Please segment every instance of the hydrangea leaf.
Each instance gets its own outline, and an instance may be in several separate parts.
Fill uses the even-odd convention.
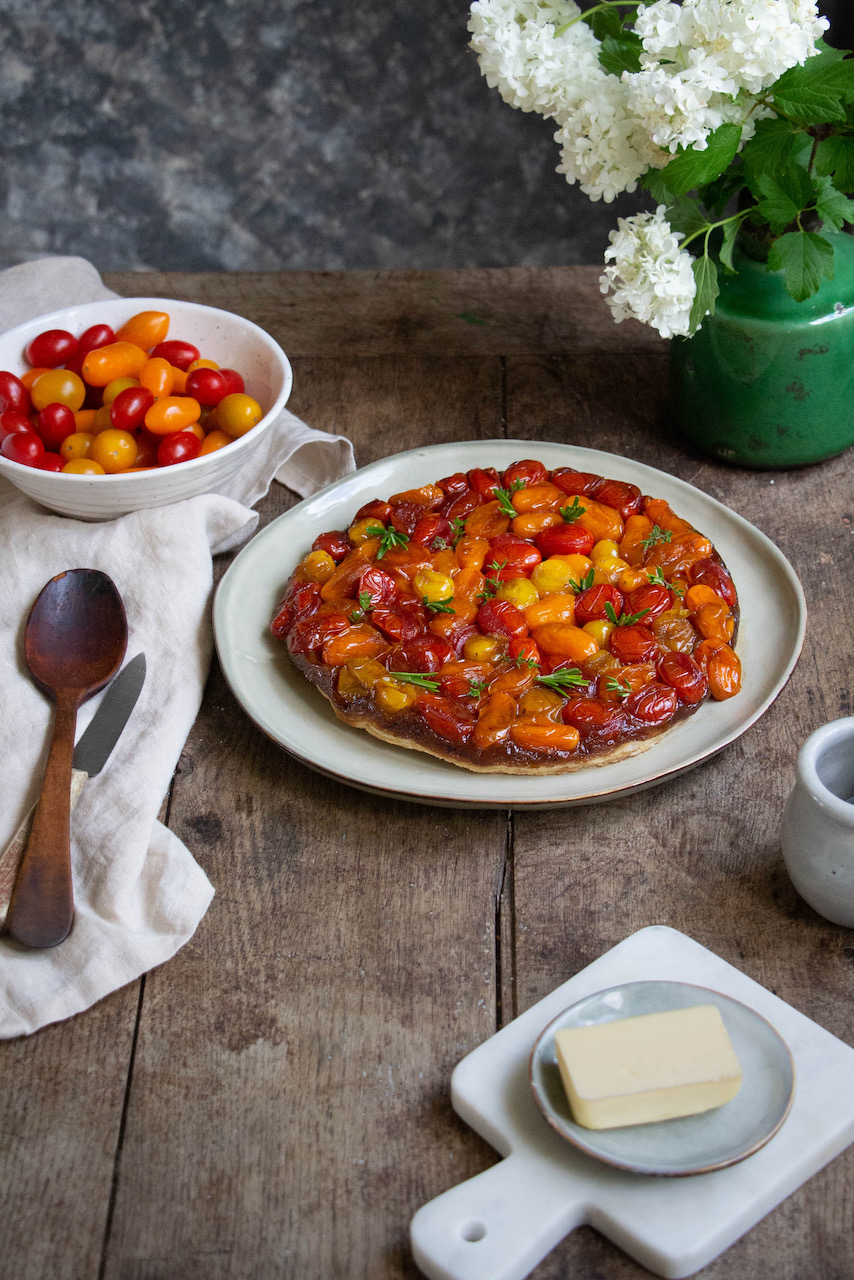
[[[764,198],[758,202],[754,214],[767,223],[774,234],[781,232],[800,215],[802,211],[813,203],[815,196],[815,187],[807,172],[799,167],[791,167],[774,178],[767,174],[761,174],[756,183]]]
[[[842,192],[854,192],[854,136],[832,135],[818,144],[815,159],[815,172],[822,176],[829,175],[833,177],[835,187]]]
[[[707,315],[714,313],[715,301],[719,293],[716,265],[706,254],[695,260],[692,267],[696,286],[696,292],[689,319],[690,334],[694,333]]]
[[[854,61],[843,61],[845,52],[829,48],[787,71],[769,88],[775,105],[790,118],[804,124],[844,121],[846,117],[844,102],[854,100]]]
[[[599,54],[599,62],[606,72],[619,77],[623,71],[636,72],[641,71],[640,56],[643,47],[639,38],[628,32],[624,32],[620,37],[607,36],[601,43]]]
[[[774,241],[769,251],[768,266],[770,270],[783,270],[786,289],[796,301],[804,301],[817,291],[824,278],[834,279],[834,257],[832,245],[819,234],[797,231],[784,234]]]
[[[846,195],[837,190],[829,176],[822,176],[815,180],[815,185],[817,189],[815,204],[816,213],[826,225],[836,231],[841,230],[844,224],[854,218],[854,206]]]
[[[720,126],[708,136],[706,149],[701,151],[693,147],[678,153],[662,172],[668,191],[678,195],[685,195],[692,189],[704,186],[719,177],[730,165],[736,154],[741,134],[741,126],[729,123]]]

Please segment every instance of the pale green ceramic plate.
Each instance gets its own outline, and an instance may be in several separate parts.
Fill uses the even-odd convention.
[[[788,1115],[794,1097],[795,1073],[790,1050],[772,1025],[747,1006],[727,996],[702,987],[675,982],[647,981],[618,986],[590,995],[563,1012],[543,1030],[533,1048],[528,1069],[533,1094],[546,1119],[561,1136],[588,1155],[625,1170],[645,1175],[682,1176],[711,1172],[742,1161],[765,1145],[776,1133]],[[597,1131],[584,1128],[573,1121],[560,1076],[555,1049],[555,1033],[562,1028],[594,1025],[622,1018],[698,1005],[715,1004],[719,1009],[743,1072],[742,1086],[735,1098],[721,1107],[696,1115],[662,1122]]]
[[[739,737],[766,711],[788,680],[802,647],[806,621],[803,593],[792,568],[777,547],[747,521],[695,487],[651,467],[601,451],[542,442],[489,440],[432,446],[388,457],[360,470],[297,505],[258,533],[235,559],[220,584],[214,607],[214,631],[221,665],[233,693],[255,723],[288,752],[319,771],[375,794],[455,807],[535,808],[593,802],[658,784],[692,767]],[[268,627],[292,570],[320,532],[348,527],[356,510],[371,498],[383,497],[462,470],[493,465],[502,468],[522,458],[540,459],[550,470],[565,465],[638,484],[645,493],[666,499],[675,511],[711,539],[732,573],[742,609],[737,648],[745,670],[740,694],[725,702],[703,704],[697,712],[653,740],[648,749],[622,760],[556,775],[510,775],[472,772],[422,753],[388,744],[338,720],[327,702],[289,661],[283,643],[271,640]]]

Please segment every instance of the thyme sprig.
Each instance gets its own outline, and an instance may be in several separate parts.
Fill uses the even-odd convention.
[[[649,550],[656,545],[663,542],[670,543],[674,534],[669,530],[664,530],[656,524],[654,524],[650,533],[646,538],[642,540],[640,545],[646,549],[644,550]]]
[[[570,524],[574,523],[584,514],[587,509],[579,500],[577,496],[574,496],[572,503],[560,508],[560,513],[565,523]]]
[[[361,591],[358,596],[359,608],[353,611],[348,615],[351,622],[356,623],[362,620],[373,607],[373,598],[370,592],[366,591]]]
[[[392,526],[387,527],[379,526],[367,526],[366,533],[371,537],[377,537],[381,539],[380,547],[377,552],[376,558],[381,559],[387,551],[397,546],[404,547],[408,546],[409,540],[409,535],[399,531]]]

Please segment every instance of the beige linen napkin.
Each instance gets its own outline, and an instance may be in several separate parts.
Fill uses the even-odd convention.
[[[109,574],[123,597],[129,624],[128,659],[144,651],[148,670],[140,698],[102,773],[88,780],[72,816],[72,859],[76,912],[71,934],[57,949],[34,952],[0,936],[0,1039],[25,1034],[78,1012],[172,956],[193,933],[211,901],[213,887],[185,845],[155,819],[187,736],[198,711],[212,653],[211,619],[212,556],[237,546],[253,533],[258,517],[251,507],[276,478],[304,496],[354,469],[352,446],[346,439],[314,431],[285,410],[271,430],[264,456],[253,455],[228,496],[208,495],[94,524],[53,515],[0,479],[0,541],[5,553],[0,579],[0,747],[4,782],[0,796],[0,850],[5,849],[40,790],[54,708],[30,680],[23,659],[23,628],[33,600],[50,577],[73,567],[97,568]],[[65,305],[111,297],[93,266],[79,258],[57,258],[25,263],[0,274],[0,330]],[[100,694],[80,709],[77,735],[85,729],[100,700]]]

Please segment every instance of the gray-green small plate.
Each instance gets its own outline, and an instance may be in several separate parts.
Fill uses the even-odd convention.
[[[535,1099],[548,1122],[562,1137],[590,1156],[621,1169],[642,1174],[673,1177],[707,1173],[739,1162],[763,1147],[781,1127],[789,1112],[794,1098],[795,1072],[791,1053],[779,1034],[765,1019],[741,1002],[703,987],[670,981],[645,981],[622,985],[592,994],[565,1010],[544,1029],[533,1047],[529,1064],[529,1077]],[[556,1059],[555,1034],[559,1029],[599,1024],[622,1018],[709,1003],[718,1006],[744,1074],[738,1095],[723,1106],[698,1115],[654,1123],[603,1130],[589,1130],[573,1122]]]

